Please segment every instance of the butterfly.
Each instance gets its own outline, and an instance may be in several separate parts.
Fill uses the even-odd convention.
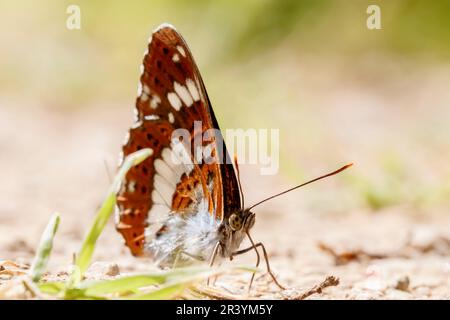
[[[242,189],[240,185],[238,164],[230,158],[198,68],[184,39],[172,25],[162,24],[153,33],[144,56],[135,107],[136,118],[127,135],[126,141],[122,148],[122,158],[143,148],[149,148],[152,154],[144,161],[129,170],[117,194],[116,228],[122,235],[132,254],[136,256],[150,255],[162,266],[174,266],[196,261],[208,261],[212,265],[216,259],[232,259],[236,256],[255,249],[258,266],[260,259],[258,248],[263,250],[268,272],[277,285],[282,288],[271,271],[263,243],[255,243],[249,233],[255,222],[255,214],[250,210],[264,201],[245,209]],[[199,137],[203,138],[200,145],[203,150],[199,157],[192,142]],[[179,129],[189,134],[186,139],[172,138]],[[252,245],[248,248],[238,249],[246,236]],[[201,123],[200,130],[196,130],[197,123]],[[207,132],[214,132],[205,138]]]

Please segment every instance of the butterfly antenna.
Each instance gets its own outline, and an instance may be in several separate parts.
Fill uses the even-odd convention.
[[[241,184],[240,173],[238,163],[237,156],[235,153],[234,157],[234,161],[237,173],[237,176],[239,188],[242,201],[242,208],[244,208],[244,197],[243,190]]]
[[[267,201],[277,197],[294,190],[314,182],[322,179],[328,177],[335,175],[345,170],[353,165],[353,163],[351,163],[344,166],[337,170],[327,174],[321,176],[301,184],[289,189],[274,195],[263,200],[253,205],[249,208],[246,210],[250,210],[255,207]]]

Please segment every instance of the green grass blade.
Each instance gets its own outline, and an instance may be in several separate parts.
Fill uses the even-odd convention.
[[[39,290],[44,293],[52,295],[56,295],[60,293],[60,292],[64,290],[65,284],[62,282],[47,282],[43,283],[39,283],[38,286]]]
[[[168,277],[164,283],[164,285],[152,291],[143,293],[136,294],[125,297],[124,299],[139,300],[163,300],[172,299],[182,294],[186,288],[198,282],[206,279],[209,277],[228,271],[233,270],[233,267],[213,269],[205,266],[205,267],[184,268],[180,270],[175,269],[168,273]]]
[[[81,283],[78,287],[86,289],[86,294],[95,296],[98,295],[127,292],[128,291],[133,291],[139,288],[164,283],[167,277],[164,275],[135,275],[111,280],[107,280],[95,282],[85,282]]]
[[[98,295],[127,292],[136,290],[144,287],[172,282],[172,283],[181,279],[198,275],[196,276],[203,279],[202,274],[210,274],[212,269],[208,267],[192,267],[188,268],[182,268],[165,271],[159,271],[151,273],[140,274],[122,277],[113,280],[91,281],[85,281],[80,283],[77,287],[78,288],[86,290],[86,294],[97,296]]]
[[[172,299],[182,294],[184,290],[188,287],[188,283],[176,283],[174,284],[167,285],[159,288],[150,292],[139,294],[132,295],[125,298],[125,299],[130,300],[165,300]]]
[[[101,296],[107,294],[120,294],[132,292],[152,285],[164,285],[152,291],[140,294],[136,294],[128,297],[132,299],[155,299],[158,297],[165,299],[171,298],[168,296],[163,297],[164,294],[170,295],[175,292],[183,291],[185,287],[190,284],[204,280],[212,276],[228,272],[239,271],[249,271],[254,272],[258,270],[250,267],[232,267],[232,266],[213,269],[208,266],[203,266],[199,267],[189,267],[138,275],[128,276],[112,280],[108,280],[95,282],[83,282],[77,287],[84,290],[87,295],[96,296]],[[151,295],[155,291],[155,296]]]
[[[60,219],[59,215],[55,212],[50,219],[41,237],[38,248],[31,267],[29,273],[31,279],[35,282],[39,281],[47,265],[51,252],[53,245],[53,240],[59,225]]]
[[[67,300],[106,300],[107,298],[99,296],[95,296],[89,295],[83,290],[76,288],[68,288],[63,291],[63,293],[62,297]]]
[[[140,163],[153,153],[151,149],[143,149],[131,154],[126,157],[110,188],[106,198],[97,214],[93,224],[87,235],[77,256],[74,267],[78,269],[79,272],[73,272],[70,282],[75,285],[79,282],[90,264],[97,240],[114,210],[116,202],[116,193],[125,175],[131,167]]]

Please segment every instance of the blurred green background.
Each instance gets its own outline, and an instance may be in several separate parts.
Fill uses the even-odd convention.
[[[403,205],[414,211],[447,210],[450,196],[450,113],[450,1],[402,0],[371,1],[357,0],[340,1],[320,0],[286,1],[273,0],[159,1],[1,1],[0,6],[1,49],[0,68],[0,106],[2,114],[18,112],[32,117],[36,111],[61,115],[69,122],[72,117],[81,122],[95,112],[132,113],[142,55],[152,30],[162,22],[170,22],[184,35],[197,61],[221,126],[248,128],[280,128],[281,150],[280,179],[289,185],[352,161],[356,164],[352,171],[334,180],[331,185],[314,187],[302,197],[310,199],[313,209],[338,211],[364,208],[374,210]],[[381,6],[382,30],[368,30],[366,9],[371,3]],[[66,9],[71,3],[81,7],[81,30],[68,30]],[[3,156],[6,156],[6,134],[13,133],[4,131]],[[251,181],[246,181],[247,188],[252,190]],[[285,200],[299,197],[293,194]],[[97,130],[104,130],[99,122]]]

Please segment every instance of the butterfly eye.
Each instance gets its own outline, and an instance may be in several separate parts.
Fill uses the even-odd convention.
[[[235,231],[240,230],[242,226],[242,220],[240,215],[236,214],[233,213],[229,218],[229,224],[232,230]]]

